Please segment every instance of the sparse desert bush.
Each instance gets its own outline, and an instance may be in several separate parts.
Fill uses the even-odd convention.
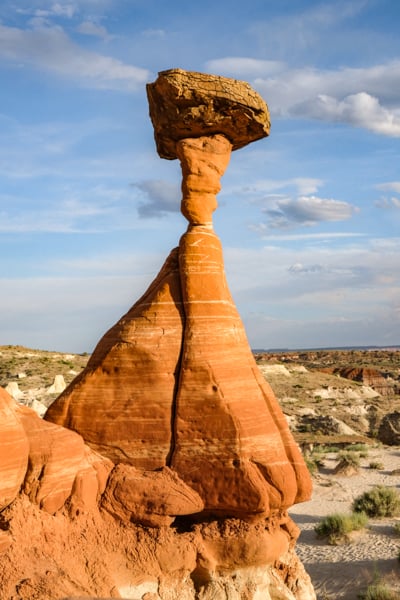
[[[382,470],[384,467],[383,463],[379,461],[370,461],[369,465],[368,465],[370,469],[377,470]]]
[[[397,592],[392,591],[385,583],[381,582],[377,582],[369,585],[365,593],[360,595],[359,598],[363,600],[399,600],[399,596]]]
[[[327,445],[321,445],[317,447],[317,452],[321,454],[335,453],[339,453],[340,452],[340,448],[337,446],[331,445],[333,446]]]
[[[339,461],[334,470],[335,475],[336,474],[346,475],[350,476],[355,474],[359,471],[360,465],[360,456],[358,452],[344,450],[338,453],[337,457]]]
[[[317,452],[313,452],[308,456],[305,457],[305,461],[308,469],[309,469],[310,473],[313,474],[317,473],[320,467],[324,466],[324,456],[318,450]]]
[[[352,452],[348,450],[342,450],[338,455],[339,460],[344,463],[350,467],[353,467],[358,468],[360,465],[360,455],[356,452]]]
[[[335,513],[324,517],[315,527],[316,534],[320,537],[327,537],[330,544],[334,545],[343,542],[352,531],[357,531],[364,528],[368,522],[368,516],[364,513],[359,512],[349,514]]]
[[[313,475],[317,473],[318,471],[318,466],[314,459],[313,460],[312,456],[305,456],[304,459],[306,465],[311,475]]]
[[[387,517],[391,517],[400,514],[400,497],[394,488],[379,485],[374,487],[370,490],[365,492],[354,500],[352,509],[356,512],[364,512],[370,517],[374,518]]]
[[[357,444],[352,444],[346,447],[344,451],[357,452],[361,458],[366,458],[368,455],[368,447],[366,444],[360,443],[355,443]]]

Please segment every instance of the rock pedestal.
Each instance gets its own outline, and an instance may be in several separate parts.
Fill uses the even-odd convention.
[[[182,168],[182,212],[189,222],[188,229],[147,292],[134,306],[100,341],[85,370],[50,407],[45,418],[79,432],[91,447],[116,462],[122,462],[144,470],[169,467],[200,496],[204,504],[203,512],[243,518],[255,515],[266,516],[273,510],[281,510],[309,498],[311,487],[309,474],[272,391],[259,373],[226,281],[221,244],[212,227],[212,214],[217,206],[216,195],[220,189],[220,179],[228,165],[231,151],[268,133],[269,120],[266,106],[245,84],[174,70],[162,73],[155,83],[148,86],[150,110],[160,155],[179,158]],[[250,96],[253,102],[245,109],[244,102]],[[238,117],[246,114],[246,128]]]
[[[47,410],[44,425],[53,449],[55,434],[66,431],[69,444],[74,447],[73,458],[64,459],[65,484],[49,498],[56,462],[61,456],[57,444],[48,459],[48,476],[38,495],[32,466],[25,478],[25,492],[50,512],[60,510],[64,502],[77,513],[85,485],[105,521],[124,525],[121,541],[113,540],[114,556],[126,541],[126,552],[134,553],[125,572],[115,566],[114,587],[103,585],[101,595],[169,600],[174,598],[212,600],[252,599],[315,600],[311,583],[293,551],[298,531],[285,511],[293,504],[310,498],[312,481],[273,392],[259,372],[226,281],[221,244],[211,225],[221,178],[229,162],[230,152],[269,134],[269,115],[265,103],[246,83],[177,69],[160,73],[158,80],[147,88],[158,153],[164,158],[179,158],[182,168],[182,212],[190,224],[146,293],[101,339],[84,370]],[[46,450],[36,438],[37,423],[29,437],[37,465],[47,458]],[[11,443],[27,443],[18,430]],[[99,482],[98,474],[110,475],[106,486]],[[14,493],[21,476],[8,484]],[[129,535],[135,535],[136,542],[129,541]]]

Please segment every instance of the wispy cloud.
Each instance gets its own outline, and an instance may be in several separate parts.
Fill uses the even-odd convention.
[[[67,198],[33,209],[31,200],[26,203],[21,201],[20,205],[14,206],[12,211],[2,211],[0,225],[0,232],[7,233],[45,232],[60,233],[74,233],[82,231],[100,231],[111,227],[110,217],[116,208],[109,202],[101,202],[97,199],[91,202],[81,200],[77,198]]]
[[[392,197],[388,198],[383,198],[374,203],[377,208],[384,209],[384,210],[391,209],[400,210],[400,198],[395,197]]]
[[[395,342],[400,326],[399,304],[400,292],[400,273],[398,255],[400,239],[396,238],[373,240],[355,235],[355,239],[342,244],[318,244],[319,236],[311,236],[295,248],[289,245],[269,246],[255,249],[225,248],[226,264],[231,290],[245,324],[247,332],[254,347],[303,347],[319,345],[335,345]]]
[[[92,36],[101,38],[105,40],[109,40],[113,38],[112,37],[104,26],[90,20],[86,20],[81,23],[77,28],[78,32],[84,35]]]
[[[39,70],[50,72],[58,76],[73,79],[83,86],[104,89],[127,91],[131,92],[142,86],[150,77],[150,72],[142,68],[124,63],[117,59],[90,51],[74,43],[60,27],[56,26],[27,30],[0,25],[0,57],[19,66],[29,65]]]
[[[376,188],[383,191],[391,191],[400,194],[400,181],[391,181],[393,182],[388,182],[380,184],[377,185]]]
[[[392,196],[388,197],[384,196],[375,202],[375,206],[380,209],[385,210],[400,210],[400,181],[394,181],[390,182],[387,182],[374,186],[378,189],[385,192],[393,192],[399,196]]]
[[[327,33],[331,36],[337,28],[343,29],[343,23],[348,23],[368,5],[368,0],[326,0],[322,3],[310,3],[304,7],[295,7],[277,16],[269,15],[267,19],[260,19],[250,27],[249,33],[258,39],[259,43],[268,55],[276,54],[287,56],[298,56],[302,57],[304,52],[310,52],[316,45],[321,46]]]
[[[71,18],[75,15],[78,10],[77,2],[71,3],[64,3],[52,2],[48,4],[47,9],[42,7],[47,3],[43,3],[41,8],[35,8],[33,5],[28,8],[22,8],[20,7],[16,9],[16,12],[20,14],[31,15],[35,17],[41,18],[52,17],[58,17]]]
[[[291,242],[296,241],[317,241],[338,240],[342,239],[364,237],[365,234],[358,232],[322,232],[318,233],[284,234],[275,235],[270,233],[264,238],[270,242],[273,241],[287,241]],[[262,230],[259,226],[258,231],[267,230],[267,226],[264,225]]]
[[[142,192],[143,196],[139,202],[138,209],[138,213],[141,218],[150,218],[164,216],[168,213],[173,212],[180,212],[180,207],[181,193],[178,184],[162,180],[147,180],[133,185]]]
[[[268,60],[263,60],[247,57],[228,57],[224,58],[212,60],[206,63],[206,69],[218,74],[223,73],[229,73],[238,77],[242,77],[246,79],[251,79],[257,77],[263,77],[273,75],[283,71],[287,68],[284,62]]]
[[[256,180],[255,182],[245,186],[240,186],[236,191],[237,191],[243,194],[261,196],[268,193],[285,189],[295,189],[298,194],[302,195],[311,194],[317,192],[318,188],[323,184],[322,180],[315,178],[299,177],[297,178],[273,180],[275,179],[266,179]]]
[[[114,232],[155,228],[159,227],[157,221],[151,224],[145,224],[138,218],[134,195],[130,186],[122,187],[116,181],[114,186],[101,184],[77,187],[62,185],[57,187],[53,186],[49,192],[41,197],[39,202],[29,196],[25,197],[9,194],[0,194],[0,232],[7,233],[63,233],[67,234],[82,233],[89,234],[103,232]]]

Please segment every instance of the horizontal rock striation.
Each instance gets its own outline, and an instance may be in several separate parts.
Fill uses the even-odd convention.
[[[4,389],[0,388],[0,438],[1,442],[0,447],[0,511],[12,502],[18,493],[25,476],[28,463],[29,447],[29,442],[22,424],[15,411],[15,402],[11,397]]]
[[[171,410],[177,385],[183,330],[183,317],[179,276],[178,251],[174,250],[167,259],[159,274],[142,298],[111,328],[99,342],[86,367],[65,391],[48,409],[45,419],[79,432],[92,448],[115,462],[125,462],[144,470],[156,469],[167,465],[172,443]]]

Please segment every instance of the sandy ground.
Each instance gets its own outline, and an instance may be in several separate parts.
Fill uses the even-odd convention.
[[[294,506],[290,511],[291,516],[301,529],[301,533],[297,546],[297,552],[312,580],[319,600],[356,600],[361,592],[379,575],[383,582],[394,585],[400,597],[400,563],[398,559],[400,548],[400,536],[394,530],[395,523],[400,522],[400,518],[380,519],[370,519],[367,530],[356,534],[352,542],[336,546],[331,545],[315,536],[314,527],[322,517],[334,513],[351,513],[352,500],[375,485],[393,487],[400,492],[400,474],[396,475],[390,473],[395,469],[400,469],[400,448],[387,448],[369,449],[367,458],[361,459],[361,468],[358,474],[350,476],[334,475],[333,470],[338,461],[336,455],[328,454],[320,473],[314,478],[314,490],[312,500],[308,502]],[[385,468],[378,470],[369,468],[370,461],[380,461]]]

